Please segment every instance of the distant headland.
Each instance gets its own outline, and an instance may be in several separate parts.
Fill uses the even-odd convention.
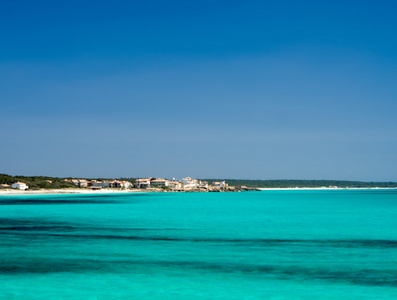
[[[194,179],[190,177],[179,179],[174,178],[170,180],[156,177],[140,178],[72,178],[70,177],[64,178],[44,176],[14,176],[6,174],[0,174],[0,194],[12,194],[21,193],[25,194],[58,193],[90,193],[107,192],[111,193],[128,192],[229,192],[252,191],[279,189],[328,189],[371,188],[397,188],[397,182],[373,182],[351,181],[329,180],[257,180],[235,179]]]

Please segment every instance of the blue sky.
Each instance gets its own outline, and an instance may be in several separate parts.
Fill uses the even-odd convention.
[[[275,179],[335,179],[379,181],[397,181],[397,38],[397,4],[392,1],[111,1],[10,1],[0,4],[0,127],[0,172],[9,174],[89,177],[153,176],[172,177]]]

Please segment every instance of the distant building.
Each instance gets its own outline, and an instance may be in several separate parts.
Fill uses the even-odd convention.
[[[92,180],[90,182],[90,186],[93,187],[102,187],[102,181]]]
[[[88,187],[88,181],[84,179],[73,179],[68,182],[70,182],[74,184],[79,187]],[[67,181],[66,179],[65,181]]]
[[[220,181],[222,182],[214,182],[211,184],[215,187],[226,187],[227,185],[225,181]]]
[[[133,186],[131,182],[127,181],[121,181],[121,188],[129,189]]]
[[[165,179],[155,179],[150,181],[150,185],[153,187],[168,187],[169,183],[169,181]]]
[[[199,183],[198,184],[198,180],[190,178],[191,177],[186,177],[181,180],[181,181],[185,189],[186,188],[194,188],[198,187]]]
[[[136,179],[135,182],[134,187],[139,189],[143,189],[150,188],[151,184],[150,178],[145,178],[147,179]]]
[[[88,187],[88,181],[83,179],[80,179],[79,182],[79,187]]]
[[[124,181],[114,180],[107,183],[110,188],[118,188],[123,189],[121,188],[127,189],[132,187],[132,183],[128,181]]]
[[[208,189],[208,182],[204,181],[199,181],[198,186],[199,188],[203,188]]]
[[[11,185],[5,184],[0,184],[0,189],[12,188],[11,187]]]
[[[11,188],[17,189],[24,190],[28,189],[28,187],[25,183],[21,182],[15,182],[17,183],[13,183],[11,186]]]
[[[121,188],[122,186],[122,185],[121,181],[115,180],[113,180],[109,182],[105,181],[103,182],[106,183],[107,183],[108,187],[113,188]]]
[[[168,183],[168,187],[171,189],[181,189],[183,187],[182,183],[175,181],[169,181]]]
[[[110,183],[106,181],[100,181],[92,180],[91,182],[91,186],[94,187],[106,188],[110,187]]]
[[[100,181],[94,180],[88,181],[84,179],[74,179],[69,181],[80,187],[85,187],[83,188],[89,187],[110,188],[129,188],[133,185],[130,182],[126,181],[112,180],[110,181],[106,180]]]

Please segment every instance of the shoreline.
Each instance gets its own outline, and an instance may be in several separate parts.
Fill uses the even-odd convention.
[[[0,196],[5,195],[39,195],[62,194],[116,194],[137,193],[141,193],[146,191],[136,189],[126,190],[121,190],[103,189],[99,190],[77,189],[53,189],[31,190],[13,190],[7,189],[5,190],[0,190]]]
[[[256,188],[261,191],[274,190],[320,190],[389,190],[389,189],[393,190],[397,189],[397,188],[393,187],[354,187],[338,188],[334,188],[322,187],[316,188],[305,187],[301,188]]]
[[[88,194],[92,195],[99,194],[117,194],[140,193],[157,193],[172,192],[170,191],[157,191],[153,190],[133,189],[128,190],[106,189],[97,190],[79,189],[58,189],[26,190],[28,191],[20,190],[16,190],[7,189],[3,190],[0,190],[0,196],[11,195],[41,195],[74,194]],[[296,191],[319,190],[336,190],[334,191],[341,190],[395,190],[396,188],[375,187],[339,188],[333,188],[325,187],[315,188],[305,187],[303,188],[255,188],[259,191]],[[188,191],[179,191],[182,192],[190,192]]]

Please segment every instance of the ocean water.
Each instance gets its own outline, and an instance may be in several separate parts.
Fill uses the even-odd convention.
[[[313,191],[274,191],[231,193],[166,193],[22,196],[0,196],[0,299],[234,299],[361,299],[397,299],[397,190],[319,190]]]

